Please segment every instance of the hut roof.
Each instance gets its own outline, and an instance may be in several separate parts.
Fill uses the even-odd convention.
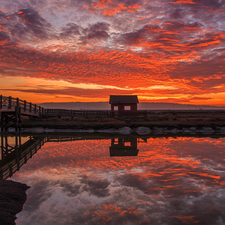
[[[110,98],[109,103],[112,104],[130,104],[139,103],[137,95],[110,95]]]

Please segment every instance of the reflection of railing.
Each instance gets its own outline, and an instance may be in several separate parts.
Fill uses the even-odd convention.
[[[25,143],[21,144],[21,136],[19,135],[14,136],[15,138],[15,143],[13,144],[9,144],[7,135],[1,134],[1,148],[0,169],[0,180],[2,179],[6,179],[11,176],[17,171],[25,164],[26,164],[29,159],[47,142],[62,142],[80,140],[85,140],[88,138],[78,137],[69,137],[61,136],[57,137],[47,136],[49,137],[43,136],[31,136]]]
[[[25,164],[26,164],[29,159],[47,142],[65,142],[69,141],[90,140],[96,140],[109,139],[108,136],[99,137],[91,136],[56,136],[30,136],[28,140],[24,143],[21,143],[21,135],[14,136],[15,140],[15,144],[9,144],[8,137],[7,135],[1,134],[1,138],[0,171],[0,180],[9,178]],[[137,145],[138,141],[137,137],[115,137],[111,139],[110,156],[137,156],[138,152]]]
[[[70,141],[81,140],[84,138],[80,137],[47,137],[46,142],[65,142]]]
[[[29,159],[43,146],[46,141],[46,138],[41,138],[31,137],[28,141],[23,144],[17,144],[18,136],[15,136],[15,146],[8,145],[7,140],[7,137],[3,137],[3,135],[1,137],[2,139],[1,144],[2,142],[1,149],[1,154],[2,158],[0,162],[0,179],[6,179],[11,176],[17,171],[25,164],[26,164]],[[6,141],[4,144],[3,139],[4,138]]]

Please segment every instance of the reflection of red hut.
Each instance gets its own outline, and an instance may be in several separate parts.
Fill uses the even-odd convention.
[[[136,156],[138,155],[137,142],[137,138],[133,137],[122,137],[120,138],[115,138],[111,139],[110,156]]]
[[[137,103],[139,103],[137,95],[110,95],[109,105],[110,103],[111,105],[111,114],[114,115],[115,115],[115,111],[118,111],[118,116],[132,116],[137,115]]]

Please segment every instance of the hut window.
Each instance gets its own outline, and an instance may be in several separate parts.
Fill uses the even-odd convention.
[[[131,142],[126,142],[125,141],[124,146],[131,146]]]

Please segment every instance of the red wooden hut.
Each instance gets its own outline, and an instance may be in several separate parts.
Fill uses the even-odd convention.
[[[111,114],[114,115],[115,115],[115,111],[118,111],[118,116],[133,116],[137,115],[137,103],[139,103],[137,95],[110,95],[109,105],[110,103],[111,105]]]

